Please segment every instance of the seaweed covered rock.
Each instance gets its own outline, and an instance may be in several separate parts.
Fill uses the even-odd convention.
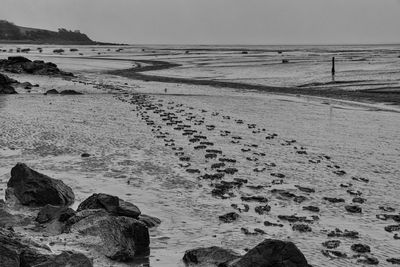
[[[92,209],[104,209],[109,213],[116,216],[122,216],[131,217],[137,219],[141,213],[138,207],[131,203],[120,199],[118,197],[101,193],[97,193],[99,194],[94,194],[85,200],[79,205],[77,210],[78,212],[83,210]]]
[[[32,169],[23,163],[18,163],[11,171],[11,177],[7,184],[6,199],[10,199],[14,196],[18,199],[21,204],[31,206],[44,206],[48,204],[58,206],[67,206],[73,204],[75,197],[71,188],[63,183],[63,181],[51,178]]]
[[[12,85],[15,81],[7,76],[0,73],[0,94],[17,94],[17,93]]]
[[[149,234],[148,229],[145,224],[133,218],[122,216],[113,216],[103,209],[87,209],[79,212],[68,220],[66,232],[75,233],[86,236],[89,236],[93,246],[99,251],[112,260],[121,261],[128,261],[133,260],[135,257],[149,254]]]

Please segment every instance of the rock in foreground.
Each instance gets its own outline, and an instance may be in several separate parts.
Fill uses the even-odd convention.
[[[221,267],[308,267],[310,266],[301,251],[297,248],[295,244],[291,242],[270,239],[266,239],[243,256],[241,256],[232,251],[216,247],[202,248],[186,251],[183,260],[186,265],[212,266]]]
[[[307,267],[309,266],[305,257],[295,244],[291,242],[269,239],[267,239],[252,249],[241,258],[231,263],[226,264],[223,266],[234,267]]]
[[[74,217],[70,218],[67,222],[68,227],[67,232],[76,233],[83,235],[90,236],[92,244],[103,254],[112,260],[121,261],[129,261],[138,256],[149,254],[149,234],[148,229],[144,223],[132,218],[121,216],[113,216],[101,209],[96,210],[91,209],[78,212]]]
[[[67,206],[73,204],[75,197],[71,188],[63,183],[63,181],[51,178],[45,175],[35,171],[22,163],[18,163],[11,171],[11,177],[7,184],[6,199],[11,199],[14,195],[23,205],[34,206],[44,206],[47,204],[58,206]]]

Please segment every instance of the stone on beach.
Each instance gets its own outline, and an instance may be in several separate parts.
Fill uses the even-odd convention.
[[[59,92],[55,89],[51,89],[47,91],[43,94],[45,95],[52,94],[59,94]]]
[[[11,171],[11,177],[7,184],[6,199],[8,200],[14,196],[18,199],[21,204],[31,206],[44,206],[47,204],[59,206],[69,206],[74,202],[75,196],[72,190],[69,186],[65,185],[63,181],[51,178],[32,169],[23,163],[18,163]]]
[[[305,257],[302,252],[298,249],[294,243],[286,241],[276,240],[270,239],[266,239],[248,252],[241,258],[230,263],[223,264],[222,266],[231,267],[299,267],[309,267],[308,263]]]
[[[94,194],[85,200],[79,205],[77,210],[78,212],[83,210],[92,209],[104,209],[109,213],[116,216],[122,216],[131,217],[137,219],[141,213],[138,207],[131,203],[123,200],[115,196],[110,195],[101,193],[97,193],[99,194]]]
[[[81,211],[67,221],[66,233],[77,233],[85,236],[89,236],[93,246],[107,257],[113,260],[120,261],[129,261],[138,256],[149,254],[149,244],[150,242],[148,229],[144,223],[133,218],[122,216],[113,216],[103,209],[90,209]]]

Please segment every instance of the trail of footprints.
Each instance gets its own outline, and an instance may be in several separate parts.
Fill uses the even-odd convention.
[[[292,201],[299,205],[308,200],[308,196],[315,193],[315,189],[299,185],[295,185],[298,192],[294,193],[289,190],[273,188],[274,186],[284,184],[285,174],[275,171],[279,168],[275,163],[264,161],[265,153],[257,150],[258,145],[247,142],[245,136],[238,136],[225,129],[220,129],[219,125],[209,124],[206,117],[220,118],[222,122],[229,122],[248,129],[248,136],[258,135],[265,140],[274,144],[292,148],[296,154],[307,158],[309,164],[322,164],[331,169],[333,174],[339,177],[346,177],[346,171],[332,161],[328,155],[310,155],[305,147],[299,146],[295,140],[283,140],[275,133],[267,133],[266,129],[259,128],[253,123],[247,123],[241,119],[236,119],[218,112],[212,112],[202,109],[196,114],[195,109],[172,101],[168,102],[148,95],[134,93],[114,96],[120,100],[134,105],[136,114],[150,127],[155,138],[162,139],[166,147],[170,147],[179,161],[179,166],[185,169],[187,173],[196,175],[200,180],[207,182],[210,186],[210,193],[213,197],[223,199],[236,199],[239,195],[241,203],[230,204],[234,211],[219,216],[219,220],[223,223],[230,223],[239,219],[241,213],[248,213],[251,209],[251,205],[255,204],[254,213],[263,217],[271,211],[270,200],[259,194],[246,194],[242,191],[259,192],[268,188],[271,196],[279,200]],[[374,265],[380,263],[376,257],[372,256],[370,246],[354,242],[350,249],[356,254],[350,257],[345,253],[337,250],[341,244],[340,239],[356,240],[360,237],[357,231],[342,230],[337,228],[327,233],[328,240],[322,243],[322,254],[330,259],[341,258],[355,259],[356,263]],[[312,224],[318,220],[321,207],[305,205],[301,208],[312,216],[284,215],[277,215],[278,222],[263,221],[264,227],[283,227],[285,222],[292,226],[292,230],[304,233],[312,232]],[[362,192],[353,188],[354,183],[369,183],[368,179],[361,177],[350,177],[348,181],[339,185],[344,190],[353,198],[351,203],[346,204],[345,199],[328,196],[324,196],[321,203],[343,205],[343,211],[350,213],[363,213],[362,204],[368,201],[362,197]],[[384,230],[390,233],[394,232],[393,239],[400,239],[396,232],[400,232],[400,214],[395,214],[395,208],[384,206],[379,206],[382,213],[375,215],[377,219],[390,222],[398,222],[385,226]],[[268,184],[254,184],[247,179],[235,177],[240,171],[239,161],[247,161],[253,164],[252,173],[270,175],[272,181]],[[227,156],[219,147],[217,143],[209,138],[206,133],[216,132],[233,146],[237,146],[243,157],[239,159]],[[204,156],[204,160],[209,166],[203,169],[194,167],[191,157],[184,150],[189,150],[194,154]],[[240,230],[246,235],[262,235],[266,232],[258,227],[252,230],[244,227]],[[189,144],[179,146],[173,135],[179,134],[187,138]],[[391,258],[386,261],[395,264],[400,264],[400,258]]]

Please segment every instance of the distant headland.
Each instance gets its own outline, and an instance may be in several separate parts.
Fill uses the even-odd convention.
[[[63,28],[59,28],[58,31],[59,32],[42,29],[24,27],[15,25],[14,23],[4,20],[0,20],[0,43],[19,43],[23,44],[27,43],[40,44],[59,44],[94,45],[98,44],[105,45],[116,45],[113,43],[107,43],[94,41],[87,36],[86,34],[82,33],[78,30],[73,31]]]

